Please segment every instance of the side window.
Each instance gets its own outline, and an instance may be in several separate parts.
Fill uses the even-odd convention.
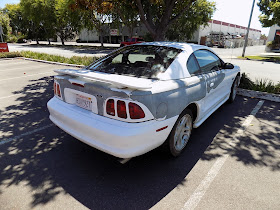
[[[187,68],[190,74],[193,75],[199,73],[200,73],[200,69],[198,64],[193,54],[189,57],[189,58],[187,62]]]
[[[221,66],[221,60],[213,53],[207,50],[197,50],[199,51],[195,51],[194,54],[197,59],[197,60],[202,71],[202,72],[206,72],[219,70],[219,69]]]

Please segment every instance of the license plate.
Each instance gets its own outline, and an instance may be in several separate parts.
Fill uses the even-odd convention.
[[[80,107],[91,111],[92,109],[92,103],[91,98],[85,96],[79,95],[77,93],[76,98],[76,105]]]

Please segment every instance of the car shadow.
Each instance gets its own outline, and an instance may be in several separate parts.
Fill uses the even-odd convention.
[[[14,140],[0,146],[0,190],[0,196],[6,188],[23,183],[30,188],[32,199],[31,208],[54,201],[58,195],[67,193],[89,209],[146,209],[152,207],[171,191],[179,185],[188,185],[188,174],[199,160],[204,161],[214,160],[224,153],[228,153],[247,165],[258,165],[279,171],[279,164],[278,167],[253,156],[248,157],[247,152],[243,147],[258,148],[263,155],[268,155],[266,146],[273,147],[279,150],[279,142],[267,141],[266,145],[256,144],[248,140],[240,143],[233,148],[228,147],[229,141],[239,127],[242,120],[249,114],[256,104],[257,100],[240,97],[232,104],[226,104],[221,107],[206,121],[198,129],[194,129],[191,140],[182,155],[176,158],[168,156],[161,147],[146,154],[132,159],[124,165],[120,164],[116,158],[90,147],[65,133],[55,126],[51,126],[37,132],[32,131],[51,124],[48,118],[48,112],[46,106],[47,101],[52,97],[52,77],[43,77],[37,80],[30,81],[30,84],[15,93],[23,94],[15,100],[15,104],[7,105],[1,112],[0,132],[7,134],[0,141],[18,136]],[[271,133],[265,132],[258,138],[267,138]],[[269,152],[270,156],[276,158],[276,153]],[[31,132],[31,135],[20,135],[24,132]]]

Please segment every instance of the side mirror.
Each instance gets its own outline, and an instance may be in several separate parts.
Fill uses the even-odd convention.
[[[223,69],[233,69],[234,67],[234,65],[230,63],[224,63]]]

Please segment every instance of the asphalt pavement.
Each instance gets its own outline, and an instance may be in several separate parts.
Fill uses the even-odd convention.
[[[182,155],[177,158],[170,157],[160,148],[138,157],[132,159],[125,164],[120,164],[116,158],[88,146],[65,133],[51,123],[46,105],[47,101],[53,96],[52,83],[53,70],[65,67],[17,59],[0,59],[0,66],[0,172],[0,209],[150,209],[279,209],[280,203],[280,108],[279,103],[272,102],[238,96],[233,104],[224,104],[198,128],[193,131],[191,140]]]

